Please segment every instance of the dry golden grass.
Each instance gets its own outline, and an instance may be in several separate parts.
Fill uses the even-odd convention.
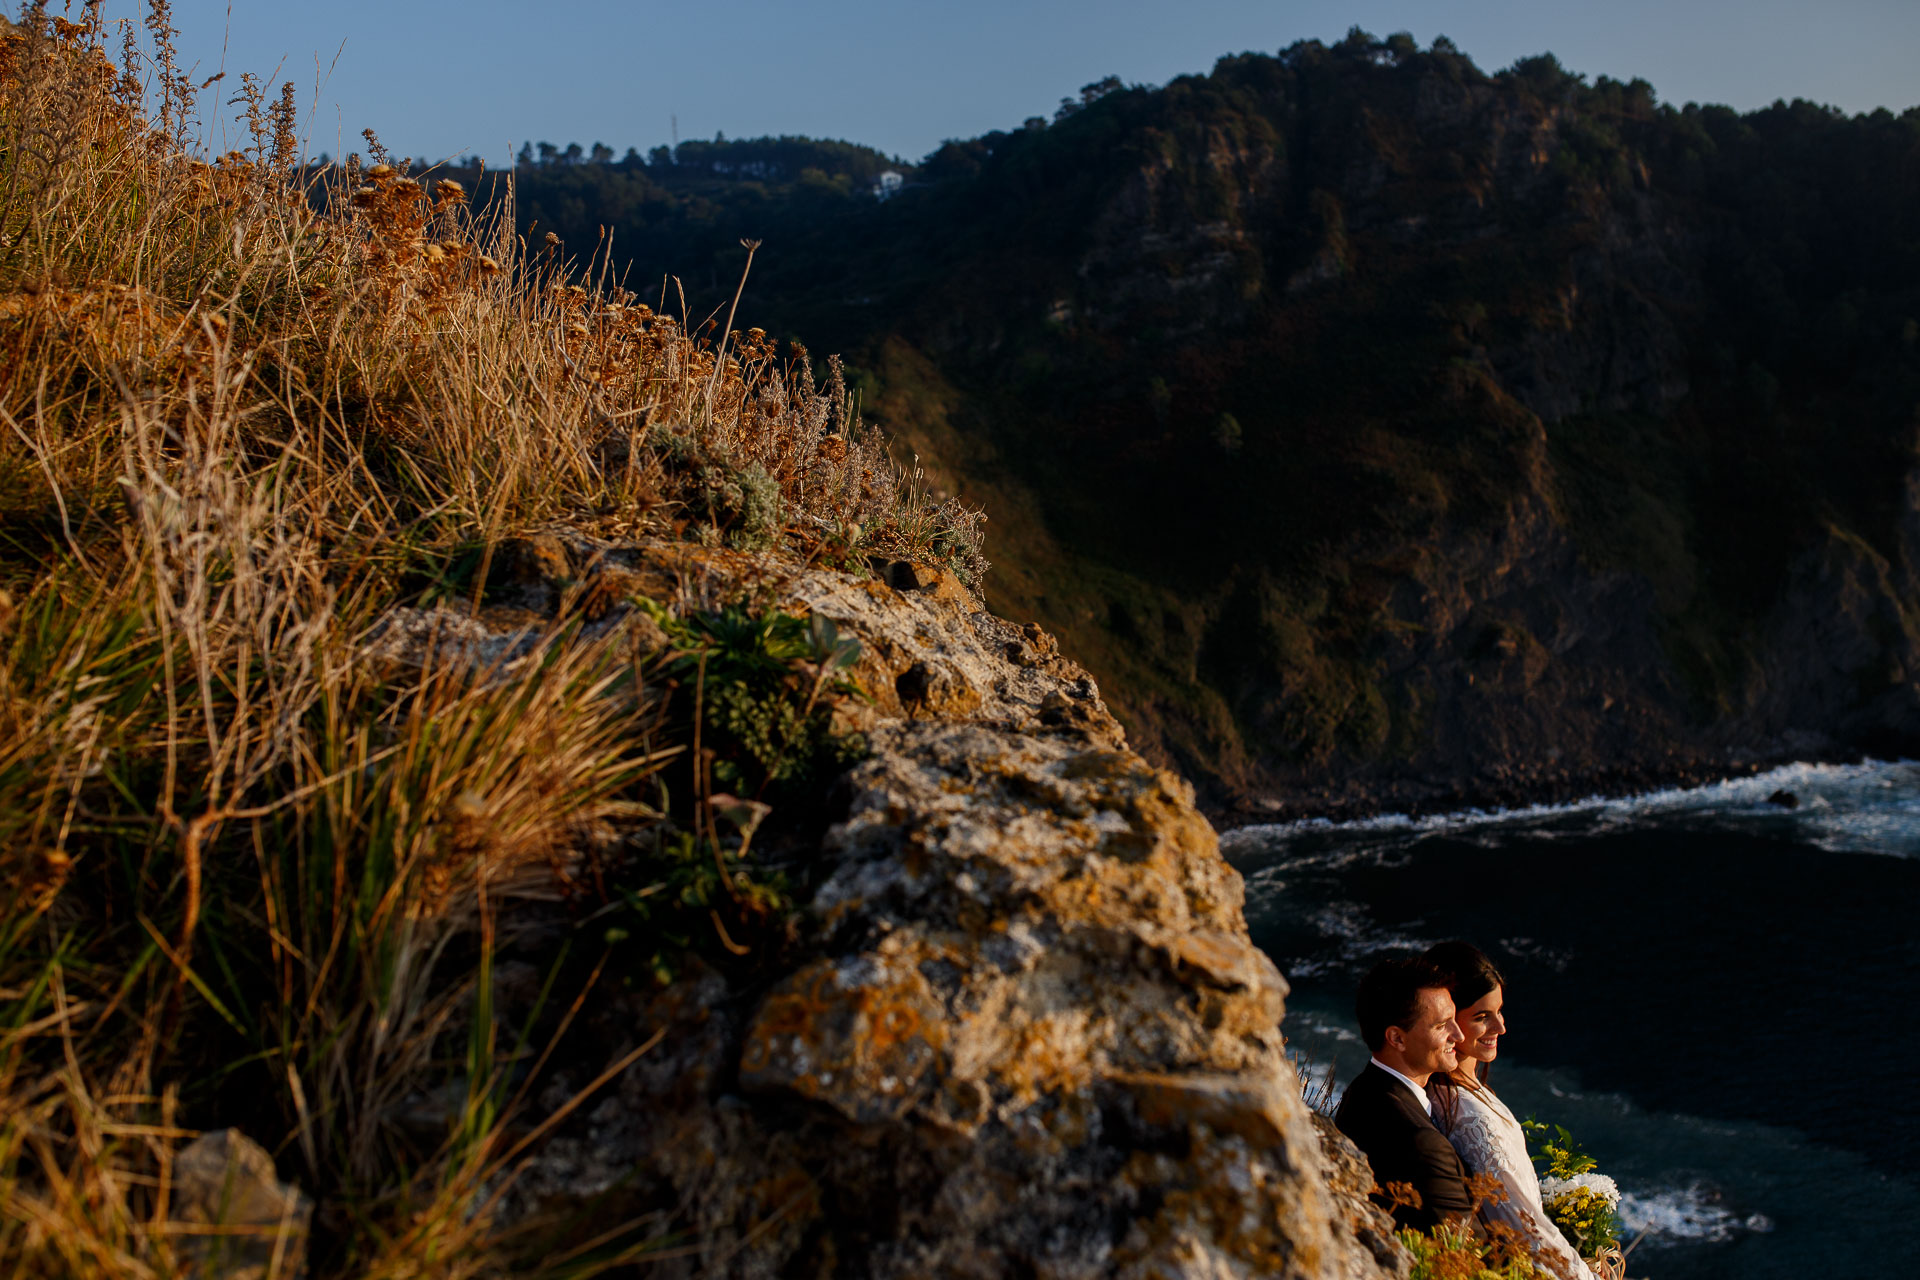
[[[367,659],[368,640],[411,583],[478,551],[475,601],[501,539],[560,523],[602,536],[670,534],[856,563],[868,553],[938,559],[978,574],[978,515],[926,499],[850,413],[837,362],[820,388],[804,353],[660,311],[514,236],[510,211],[477,220],[459,187],[386,164],[304,172],[293,91],[240,82],[249,146],[207,163],[189,145],[203,101],[174,64],[167,4],[152,0],[147,45],[109,31],[92,4],[74,21],[30,5],[0,35],[0,1273],[24,1276],[146,1277],[179,1274],[184,1254],[168,1214],[169,1161],[227,1081],[246,1081],[245,1125],[321,1203],[314,1271],[347,1275],[585,1274],[655,1245],[646,1222],[565,1257],[534,1247],[536,1223],[496,1230],[489,1212],[524,1140],[507,1141],[507,1069],[487,1010],[496,909],[506,897],[554,895],[556,871],[598,830],[643,811],[635,786],[674,751],[619,631],[586,642],[559,626],[506,670],[428,659],[397,676]],[[436,1150],[404,1150],[389,1119],[404,1097],[454,1077],[467,1100]]]

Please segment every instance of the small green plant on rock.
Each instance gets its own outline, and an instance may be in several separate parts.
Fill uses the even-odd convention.
[[[693,746],[682,767],[670,771],[683,802],[666,805],[672,820],[650,832],[643,850],[616,890],[620,905],[604,931],[605,941],[620,948],[633,943],[636,955],[629,972],[671,982],[689,953],[705,953],[718,962],[758,955],[757,943],[782,937],[795,905],[792,869],[754,857],[754,837],[776,812],[775,837],[802,825],[824,782],[866,753],[863,737],[833,729],[834,706],[865,694],[845,673],[858,659],[862,648],[829,620],[739,603],[679,618],[654,601],[637,602],[668,639],[660,671],[668,686],[673,736]]]
[[[832,621],[736,603],[717,611],[677,618],[651,601],[643,605],[670,640],[664,671],[683,701],[692,694],[686,713],[696,722],[695,737],[710,758],[706,767],[711,783],[759,798],[771,788],[818,780],[823,771],[838,772],[866,749],[857,735],[837,734],[831,730],[832,708],[841,699],[865,695],[843,672],[859,660],[859,640],[841,636]],[[697,789],[711,795],[710,784]]]

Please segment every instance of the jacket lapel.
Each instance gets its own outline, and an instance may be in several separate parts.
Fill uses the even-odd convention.
[[[1376,1078],[1375,1083],[1394,1103],[1414,1116],[1431,1125],[1431,1118],[1417,1097],[1407,1085],[1390,1073],[1385,1071],[1370,1061],[1364,1072]]]

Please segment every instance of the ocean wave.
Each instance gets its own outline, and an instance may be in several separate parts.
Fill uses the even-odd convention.
[[[1765,1233],[1773,1230],[1773,1222],[1764,1214],[1742,1215],[1722,1204],[1720,1194],[1698,1181],[1684,1186],[1641,1192],[1624,1190],[1618,1212],[1628,1242],[1644,1236],[1642,1247],[1684,1243],[1724,1243],[1743,1233]]]
[[[1347,822],[1318,819],[1237,828],[1221,836],[1229,858],[1302,848],[1302,856],[1283,867],[1262,868],[1272,875],[1289,868],[1389,855],[1432,834],[1496,844],[1511,836],[1541,839],[1603,835],[1613,831],[1654,827],[1734,830],[1777,837],[1828,851],[1920,857],[1920,762],[1905,759],[1844,764],[1796,763],[1746,777],[1694,787],[1665,789],[1626,797],[1595,796],[1562,804],[1467,810],[1424,816],[1389,814]]]
[[[1309,955],[1275,955],[1275,961],[1290,980],[1346,972],[1387,952],[1422,952],[1436,940],[1384,926],[1375,921],[1364,904],[1350,901],[1331,901],[1314,908],[1305,920],[1315,935],[1314,951]],[[1266,895],[1250,878],[1249,899],[1259,900]]]

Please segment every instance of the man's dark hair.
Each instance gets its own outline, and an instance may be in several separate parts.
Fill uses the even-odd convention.
[[[1412,957],[1394,957],[1377,962],[1362,979],[1356,995],[1356,1015],[1362,1037],[1370,1051],[1376,1052],[1385,1045],[1385,1031],[1390,1027],[1409,1028],[1416,1016],[1421,990],[1447,988],[1445,976],[1425,960]]]

